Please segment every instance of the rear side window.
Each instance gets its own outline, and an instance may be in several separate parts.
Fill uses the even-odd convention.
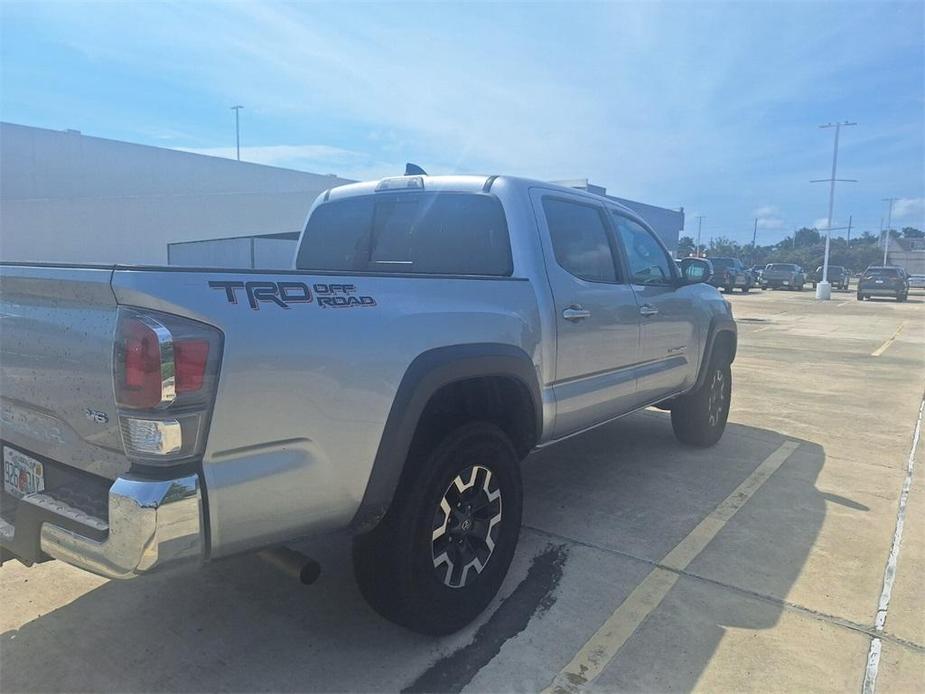
[[[499,201],[494,196],[459,193],[403,193],[360,196],[323,204],[317,207],[309,219],[296,262],[297,269],[348,272],[382,272],[506,276],[512,273],[511,249],[505,216]]]
[[[617,282],[617,276],[614,260],[601,208],[554,198],[545,198],[542,203],[556,260],[561,267],[571,274],[581,279],[596,282]]]

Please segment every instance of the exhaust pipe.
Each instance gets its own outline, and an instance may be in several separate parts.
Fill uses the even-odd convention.
[[[311,585],[317,581],[321,573],[321,566],[317,561],[298,552],[288,547],[277,547],[258,552],[259,557],[285,574],[300,581],[303,585]]]

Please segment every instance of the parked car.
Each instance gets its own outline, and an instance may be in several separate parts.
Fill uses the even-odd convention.
[[[736,288],[742,289],[743,293],[748,293],[755,283],[754,279],[751,273],[738,258],[710,258],[713,269],[713,273],[710,284],[730,294]]]
[[[848,290],[850,286],[850,273],[846,267],[835,265],[828,265],[828,280],[831,286],[836,289]],[[818,283],[822,281],[823,275],[823,267],[819,266],[813,275],[812,284],[814,290]]]
[[[760,283],[762,290],[784,288],[784,289],[802,291],[806,281],[806,277],[803,269],[799,266],[794,264],[780,263],[771,263],[766,266],[761,278]]]
[[[897,266],[871,266],[866,269],[858,283],[857,292],[857,299],[861,301],[876,296],[891,296],[899,302],[906,301],[909,289],[908,277],[903,269]]]
[[[925,289],[925,274],[910,274],[908,277],[908,283],[910,288]]]
[[[333,188],[314,201],[291,271],[0,264],[0,395],[2,399],[4,483],[0,546],[29,565],[52,557],[109,578],[128,578],[188,562],[210,560],[343,528],[352,534],[354,567],[361,592],[382,616],[430,635],[452,632],[475,618],[495,596],[512,560],[521,527],[522,493],[519,463],[529,452],[652,404],[668,409],[675,436],[686,445],[709,446],[721,439],[729,410],[737,333],[730,306],[708,282],[710,264],[690,257],[678,266],[644,219],[607,198],[546,183],[502,176],[403,176]]]

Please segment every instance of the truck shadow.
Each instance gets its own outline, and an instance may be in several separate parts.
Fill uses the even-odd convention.
[[[475,688],[534,690],[545,687],[657,560],[662,558],[788,438],[772,431],[731,423],[721,444],[707,451],[682,448],[674,441],[666,412],[645,411],[534,454],[524,465],[525,507],[523,541],[500,598],[472,627],[439,640],[414,634],[382,620],[366,606],[353,580],[347,543],[340,537],[312,543],[310,553],[323,563],[323,575],[313,587],[304,587],[254,555],[218,561],[199,571],[157,575],[130,582],[106,582],[54,610],[0,636],[0,687],[7,691],[393,691],[407,687],[447,658],[455,658],[453,673],[467,673],[434,688],[458,692],[502,647],[472,648],[479,639],[499,639],[488,627],[503,600],[530,578],[529,563],[552,542],[570,548],[560,586],[547,595],[511,607],[544,643],[560,643],[553,657],[529,658],[536,666],[519,665],[509,675],[475,681]],[[772,480],[787,500],[754,498],[740,513],[761,537],[742,531],[719,537],[691,564],[691,572],[768,595],[786,597],[811,551],[825,515],[827,499],[813,486],[826,457],[821,446],[801,440],[799,448]],[[699,611],[695,617],[673,607],[676,591],[691,589],[680,581],[666,598],[657,618],[679,622],[668,631],[645,633],[657,620],[648,621],[617,657],[633,655],[635,666],[609,668],[598,684],[609,689],[691,689],[730,627],[759,630],[776,625],[782,609],[768,602],[716,601],[716,609]],[[571,581],[582,581],[579,552],[596,552],[613,563],[609,594],[596,601],[590,614],[575,613],[575,623],[561,624],[550,606]],[[73,578],[70,567],[44,565],[28,572],[29,584],[13,583],[0,571],[6,605],[57,593],[52,581]],[[863,514],[865,507],[840,497],[828,500]],[[673,648],[677,639],[686,639],[685,648]],[[728,545],[728,550],[713,551],[716,544]]]

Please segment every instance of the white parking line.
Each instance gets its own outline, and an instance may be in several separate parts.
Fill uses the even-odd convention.
[[[889,348],[899,335],[905,324],[904,320],[898,327],[891,337],[887,339],[884,343],[873,352],[870,355],[874,357],[879,357]]]
[[[636,630],[659,605],[680,577],[678,572],[684,570],[721,530],[732,517],[757,491],[800,445],[795,441],[786,441],[770,455],[728,496],[679,543],[662,560],[616,609],[563,669],[556,676],[544,694],[566,694],[576,692],[597,678]]]
[[[923,398],[919,411],[910,451],[906,467],[906,473],[901,490],[893,538],[884,573],[880,598],[874,626],[878,632],[883,631],[888,612],[900,551],[903,533],[908,496],[911,488],[916,449],[920,438],[922,421],[925,413],[925,398]],[[863,694],[875,694],[881,650],[881,638],[873,638],[870,645],[862,690]]]

